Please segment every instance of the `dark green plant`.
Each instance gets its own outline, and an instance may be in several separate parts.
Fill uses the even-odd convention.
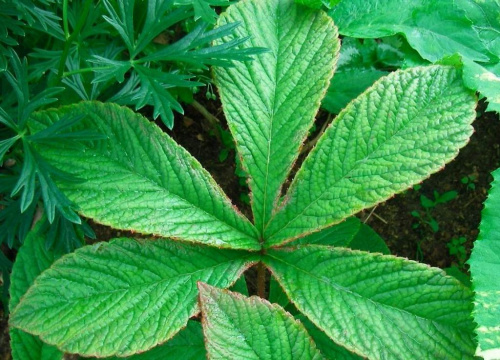
[[[281,193],[333,75],[340,45],[334,23],[325,13],[294,4],[291,0],[246,0],[231,6],[218,22],[220,27],[229,22],[242,21],[234,36],[251,38],[248,43],[237,45],[240,50],[262,47],[270,49],[252,62],[237,63],[233,68],[216,67],[214,71],[229,126],[251,189],[252,222],[242,216],[202,166],[156,126],[131,110],[112,104],[90,102],[34,113],[28,123],[32,137],[65,117],[84,116],[71,130],[96,129],[108,138],[82,142],[83,148],[75,149],[56,142],[37,144],[36,149],[54,167],[84,181],[78,184],[58,179],[60,190],[77,205],[80,213],[110,226],[156,236],[152,238],[122,239],[86,246],[61,258],[40,274],[11,313],[10,326],[35,335],[65,351],[98,356],[128,356],[148,350],[159,352],[185,337],[184,326],[197,350],[203,340],[210,358],[313,359],[347,357],[426,359],[457,358],[472,359],[475,348],[471,310],[472,292],[442,271],[402,258],[343,247],[336,236],[328,236],[335,225],[418,183],[456,156],[471,135],[476,103],[475,95],[464,88],[458,72],[453,67],[429,66],[391,73],[347,105],[320,138],[295,175],[283,197]],[[266,267],[299,313],[299,323],[279,306],[261,298],[266,297]],[[250,267],[255,265],[257,297],[248,297],[226,290]],[[201,311],[203,334],[191,318]],[[216,45],[232,44],[233,35],[217,40]],[[30,256],[19,265],[20,269],[30,267]],[[350,225],[360,227],[359,222],[350,220]],[[40,237],[35,229],[30,236]]]
[[[475,185],[476,180],[477,180],[475,175],[466,175],[468,176],[463,176],[460,180],[461,183],[465,186],[468,191],[474,191],[476,188],[476,183]]]
[[[465,236],[461,236],[457,238],[456,237],[452,238],[446,245],[448,249],[450,255],[454,256],[457,258],[459,267],[463,268],[464,265],[467,258],[466,247],[465,249],[465,244],[467,240]]]

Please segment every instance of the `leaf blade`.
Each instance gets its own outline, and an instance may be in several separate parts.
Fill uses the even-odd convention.
[[[329,13],[338,24],[340,33],[344,35],[361,38],[375,38],[389,36],[399,33],[404,34],[411,46],[417,50],[422,57],[432,62],[436,61],[448,55],[459,53],[473,60],[488,61],[490,53],[484,45],[466,14],[454,1],[447,0],[437,3],[430,0],[381,0],[371,1],[355,0],[353,1],[342,1]]]
[[[217,286],[226,287],[231,285],[254,260],[252,255],[246,252],[209,248],[178,243],[163,239],[155,240],[136,240],[123,238],[107,243],[100,243],[82,248],[62,258],[40,276],[13,313],[10,320],[11,325],[38,335],[49,344],[55,344],[64,351],[86,355],[109,356],[113,355],[126,356],[149,349],[169,339],[185,326],[189,318],[198,312],[196,301],[197,292],[196,281],[205,281]]]
[[[253,46],[270,48],[270,52],[256,56],[256,61],[235,64],[232,68],[215,68],[215,76],[228,122],[244,167],[250,176],[249,183],[251,190],[252,206],[256,227],[261,231],[269,219],[279,196],[282,183],[286,178],[311,125],[334,70],[339,50],[336,27],[324,13],[294,4],[292,0],[273,0],[265,2],[246,2],[232,5],[219,21],[219,26],[227,22],[241,21],[242,25],[235,30],[237,38],[251,35],[251,39],[239,47],[244,48]],[[224,41],[231,41],[232,37],[225,37]]]
[[[256,231],[249,221],[232,206],[231,202],[212,178],[193,157],[159,129],[144,118],[127,109],[111,104],[102,104],[95,102],[83,102],[76,105],[38,113],[33,118],[31,125],[34,131],[38,131],[68,114],[87,115],[74,130],[90,128],[106,136],[109,140],[94,142],[82,142],[82,148],[76,149],[57,143],[36,145],[38,150],[51,165],[81,180],[81,184],[59,181],[59,187],[67,197],[79,207],[81,213],[101,223],[117,228],[210,244],[217,246],[258,250],[259,246]]]
[[[29,232],[24,242],[17,255],[12,271],[11,279],[9,308],[11,312],[19,303],[20,299],[26,292],[33,283],[36,277],[51,265],[61,254],[46,249],[42,229],[43,221],[39,221],[35,228]],[[14,360],[40,360],[62,359],[63,353],[53,346],[43,343],[39,338],[15,328],[11,328],[9,332],[11,341],[12,356]]]
[[[361,355],[371,358],[424,358],[428,359],[457,358],[472,359],[475,346],[472,331],[474,326],[470,317],[472,293],[455,279],[448,277],[440,270],[400,258],[345,249],[312,245],[291,251],[271,250],[264,260],[299,310],[336,342]]]
[[[323,358],[308,335],[304,327],[281,308],[255,296],[247,298],[240,294],[220,290],[202,283],[198,283],[200,294],[200,302],[203,316],[202,321],[204,332],[207,342],[207,351],[211,359],[274,359],[278,360],[286,358],[291,359],[319,359]],[[269,326],[270,322],[274,326]]]
[[[472,131],[470,124],[475,118],[475,96],[463,87],[462,81],[452,68],[430,66],[395,72],[383,78],[345,108],[328,128],[304,162],[293,181],[279,209],[275,214],[265,231],[266,246],[274,246],[339,222],[345,218],[361,210],[372,206],[424,179],[456,156],[458,149],[465,145]]]

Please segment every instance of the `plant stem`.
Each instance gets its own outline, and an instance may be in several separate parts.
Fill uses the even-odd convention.
[[[219,142],[222,142],[218,127],[217,126],[220,122],[218,118],[213,115],[201,104],[195,100],[190,104],[208,121],[208,122],[213,130],[214,134],[217,138]]]
[[[329,114],[327,119],[318,133],[313,139],[304,145],[300,152],[302,154],[307,152],[312,149],[317,142],[321,137],[330,123],[331,123],[332,118],[332,114]]]
[[[265,299],[266,277],[266,268],[262,262],[259,262],[257,266],[257,295],[262,298]]]
[[[195,100],[190,104],[210,123],[212,127],[216,128],[216,124],[220,123],[219,119],[217,118],[213,115],[201,104]]]
[[[60,59],[58,71],[57,76],[57,83],[60,83],[63,77],[65,65],[67,58],[69,54],[70,47],[74,40],[79,34],[84,25],[86,20],[92,4],[92,0],[86,0],[83,6],[83,10],[73,31],[70,35],[69,33],[68,14],[68,0],[64,0],[63,5],[63,24],[65,36],[65,42],[62,54]]]

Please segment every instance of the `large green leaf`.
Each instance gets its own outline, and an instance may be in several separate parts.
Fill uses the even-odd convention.
[[[205,336],[208,354],[210,359],[238,359],[273,360],[292,359],[302,360],[323,358],[310,338],[302,325],[280,307],[255,296],[247,298],[240,294],[221,290],[199,282],[201,311],[203,318],[202,322]]]
[[[475,348],[473,333],[474,326],[470,314],[472,307],[472,292],[439,269],[396,257],[317,245],[310,245],[292,250],[270,250],[264,260],[297,308],[302,312],[334,341],[352,351],[372,359],[472,359]]]
[[[472,60],[488,61],[490,53],[481,40],[477,32],[463,10],[452,0],[343,0],[330,13],[339,28],[340,34],[348,36],[363,38],[376,38],[394,35],[400,33],[406,37],[410,45],[418,51],[422,57],[433,62],[451,54],[459,53]]]
[[[111,104],[103,104],[95,102],[83,102],[76,105],[37,113],[32,117],[31,128],[38,132],[66,115],[71,116],[86,115],[77,128],[96,130],[107,136],[107,140],[86,142],[79,148],[58,142],[52,142],[38,146],[38,151],[56,168],[84,180],[80,183],[60,181],[59,185],[64,194],[79,207],[82,214],[99,222],[116,228],[204,243],[222,247],[250,249],[259,249],[256,230],[231,204],[229,200],[211,177],[194,158],[157,127],[146,119],[126,108]]]
[[[11,325],[37,335],[48,343],[56,345],[64,351],[86,355],[109,356],[113,355],[124,356],[147,350],[169,339],[185,326],[189,318],[198,312],[196,300],[197,293],[196,282],[203,281],[219,287],[229,287],[253,260],[250,253],[189,245],[162,239],[154,240],[117,239],[109,243],[100,243],[82,248],[60,259],[49,269],[40,275],[11,316]]]
[[[468,19],[472,21],[474,30],[477,32],[479,37],[486,48],[494,55],[498,58],[500,54],[500,0],[489,0],[485,1],[477,0],[456,0],[456,2],[461,8],[465,10]]]
[[[475,306],[473,314],[478,326],[476,330],[479,342],[477,351],[477,355],[489,359],[500,359],[500,328],[499,324],[500,314],[500,200],[500,169],[493,172],[494,180],[483,210],[479,236],[476,241],[469,261],[473,287],[475,292]]]
[[[472,132],[470,123],[474,120],[476,100],[474,95],[464,87],[455,70],[447,67],[429,66],[395,72],[381,79],[346,107],[329,127],[305,161],[293,181],[279,210],[272,219],[265,232],[267,246],[276,245],[334,224],[361,210],[372,206],[424,179],[456,156],[458,149],[466,144]]]
[[[237,63],[233,68],[215,68],[215,74],[226,116],[245,170],[249,173],[253,214],[257,229],[261,232],[269,219],[279,196],[282,184],[286,178],[312,123],[333,73],[339,50],[337,31],[331,19],[323,12],[295,4],[292,0],[262,0],[258,1],[243,1],[232,6],[220,18],[219,25],[240,20],[243,24],[236,29],[234,36],[241,37],[251,35],[251,39],[240,46],[244,48],[253,46],[269,48],[270,52],[258,55],[254,61]],[[232,37],[226,37],[223,41],[230,41]]]
[[[11,279],[9,308],[11,312],[19,303],[20,299],[26,292],[33,283],[36,277],[51,265],[61,254],[46,249],[45,244],[45,239],[42,232],[43,221],[39,221],[35,228],[29,232],[24,242],[17,255],[12,271]],[[11,341],[12,357],[13,360],[53,360],[62,359],[63,353],[53,346],[43,343],[39,338],[12,327],[9,332]]]

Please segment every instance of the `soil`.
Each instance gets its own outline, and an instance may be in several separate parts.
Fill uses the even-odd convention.
[[[455,255],[451,255],[447,244],[454,238],[466,237],[465,247],[468,258],[473,242],[477,237],[482,207],[492,180],[490,173],[500,165],[500,122],[497,114],[483,112],[485,104],[481,104],[478,109],[480,115],[474,123],[475,132],[470,141],[460,152],[457,158],[440,171],[427,179],[421,185],[398,195],[372,209],[368,209],[358,214],[360,218],[375,229],[386,241],[393,254],[443,268],[456,265],[466,272],[468,267]],[[250,217],[250,208],[240,197],[246,190],[235,174],[235,152],[231,149],[226,160],[219,162],[219,156],[224,147],[213,133],[208,121],[193,107],[186,106],[186,114],[176,116],[174,130],[168,132],[177,142],[188,150],[209,171],[220,186],[244,214]],[[427,223],[411,214],[418,213],[425,220],[430,220],[421,202],[421,194],[433,199],[434,190],[441,194],[450,191],[457,191],[457,196],[448,202],[436,205],[428,214],[438,223],[439,230],[435,231]],[[0,360],[11,359],[8,341],[7,321],[0,308]],[[114,230],[91,222],[99,240],[105,240],[119,236],[128,236],[127,232]],[[200,95],[198,99],[209,112],[219,119],[221,127],[226,128],[220,103],[206,100]],[[327,114],[319,111],[317,129],[327,120]],[[464,183],[468,177],[468,183]]]

